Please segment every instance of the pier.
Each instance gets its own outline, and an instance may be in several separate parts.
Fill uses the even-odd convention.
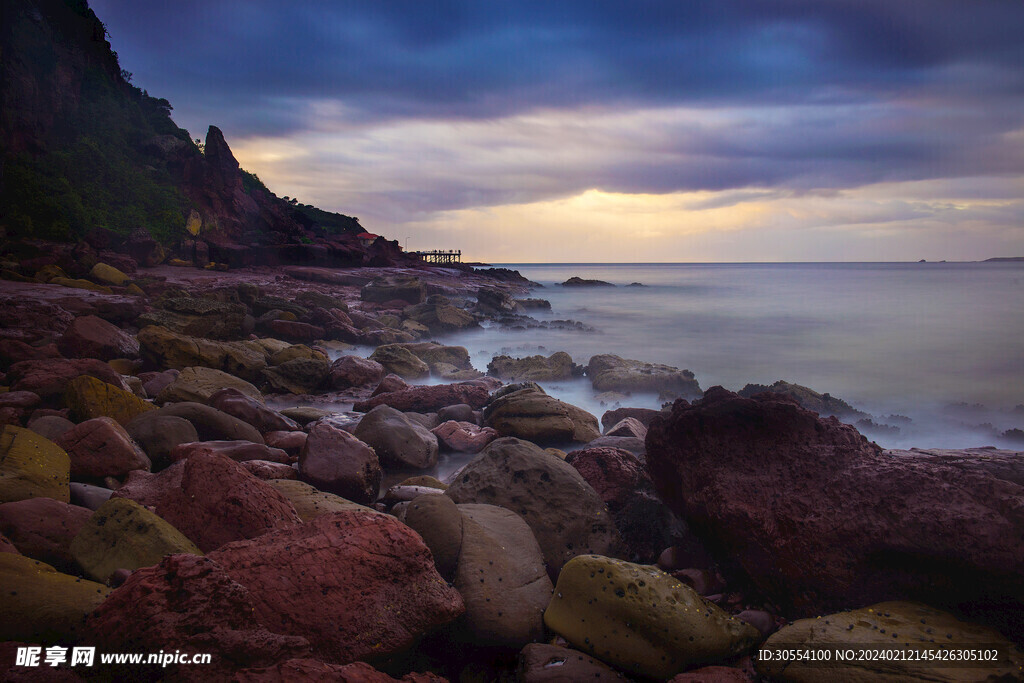
[[[461,250],[434,250],[432,251],[417,251],[411,253],[427,263],[444,264],[461,263]]]

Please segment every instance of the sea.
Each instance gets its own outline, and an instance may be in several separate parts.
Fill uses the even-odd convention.
[[[749,383],[768,385],[780,379],[832,395],[871,415],[872,426],[860,426],[864,434],[885,448],[963,448],[991,446],[1024,451],[1024,412],[1024,263],[1016,262],[940,263],[588,264],[494,264],[517,270],[539,286],[529,296],[549,300],[551,311],[529,313],[548,328],[516,330],[493,326],[438,340],[467,347],[476,368],[483,370],[495,354],[522,356],[566,351],[583,366],[592,355],[608,353],[692,370],[702,389],[719,385],[736,392]],[[611,401],[596,394],[586,378],[543,385],[549,393],[598,415],[616,406],[660,407],[659,396],[639,394]],[[610,282],[614,287],[565,287],[559,284],[573,276]],[[578,328],[549,321],[579,321]]]

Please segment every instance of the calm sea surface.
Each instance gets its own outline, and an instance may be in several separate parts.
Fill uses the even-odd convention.
[[[554,329],[513,332],[491,328],[446,339],[469,348],[475,367],[483,370],[492,355],[503,352],[518,356],[566,351],[582,365],[594,354],[607,353],[691,369],[703,389],[717,384],[736,391],[748,383],[768,384],[782,379],[839,397],[880,419],[895,413],[912,418],[912,424],[900,423],[900,432],[865,433],[885,447],[963,447],[991,445],[1022,448],[999,435],[1007,429],[1024,427],[1024,394],[1024,263],[830,263],[814,264],[502,264],[545,286],[531,295],[551,301],[552,312],[534,316],[544,320],[573,319],[594,328],[587,332]],[[599,414],[611,406],[599,404],[586,379],[544,387],[551,393]],[[572,276],[609,281],[617,287],[569,288],[556,285]],[[657,397],[640,395],[623,404],[656,407]]]

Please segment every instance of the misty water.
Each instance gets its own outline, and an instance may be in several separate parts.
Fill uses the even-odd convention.
[[[604,353],[691,369],[703,389],[717,384],[736,391],[748,383],[770,384],[781,379],[841,398],[898,430],[863,431],[883,447],[958,448],[988,446],[1021,449],[1024,445],[1000,435],[1024,424],[1024,263],[832,263],[828,264],[548,264],[542,265],[502,264],[545,286],[530,295],[551,301],[552,311],[530,314],[541,320],[576,319],[592,330],[538,329],[518,331],[492,327],[443,339],[443,343],[465,345],[476,367],[482,370],[497,352],[518,356],[566,351],[581,365],[595,354]],[[600,415],[615,404],[602,404],[586,379],[543,384],[547,392]],[[609,281],[617,287],[570,288],[557,285],[572,276]],[[633,395],[621,405],[659,407],[655,395]],[[893,414],[909,417],[913,422],[885,418]]]

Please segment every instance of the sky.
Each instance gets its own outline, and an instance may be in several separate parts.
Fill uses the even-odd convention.
[[[277,194],[357,217],[369,231],[397,239],[409,250],[462,249],[465,259],[499,263],[981,260],[993,256],[1024,256],[1024,3],[1017,0],[515,0],[356,1],[180,0],[173,3],[97,0],[91,2],[133,83],[171,101],[174,121],[200,139],[211,124],[220,127],[243,168],[256,173]]]

